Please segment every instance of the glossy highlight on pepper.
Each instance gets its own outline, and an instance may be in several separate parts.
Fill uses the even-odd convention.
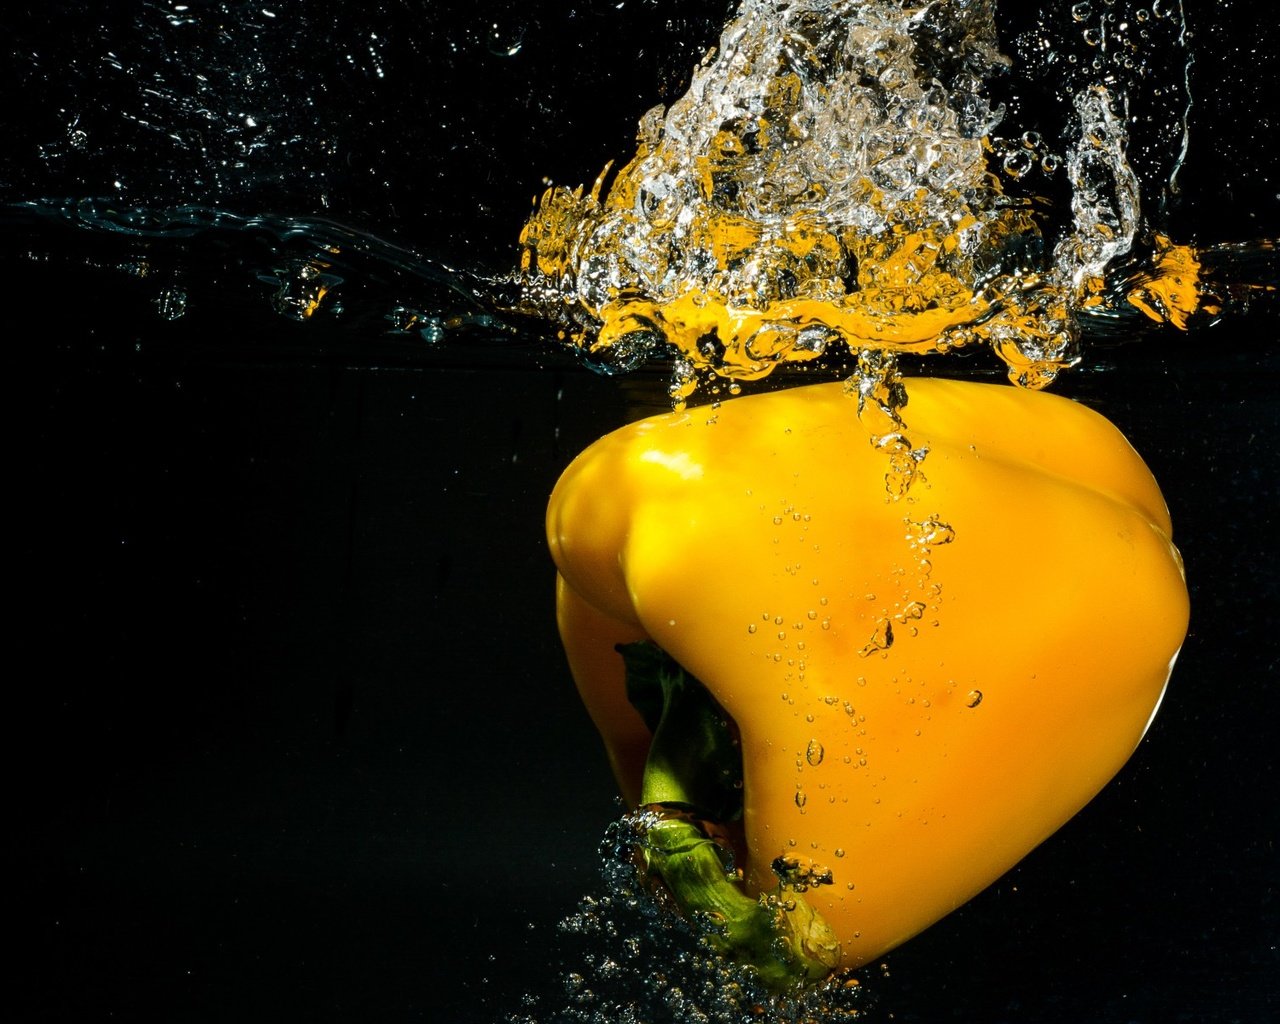
[[[619,646],[651,643],[707,691],[741,757],[741,820],[726,823],[718,839],[731,883],[765,907],[779,893],[821,922],[839,946],[829,966],[858,967],[912,937],[994,881],[1086,804],[1131,756],[1156,711],[1188,622],[1188,596],[1164,501],[1149,471],[1118,430],[1100,415],[1061,397],[1007,387],[920,378],[906,384],[912,443],[929,449],[916,483],[897,500],[885,491],[886,455],[870,443],[852,397],[838,384],[801,387],[645,419],[598,440],[569,466],[552,495],[546,523],[558,579],[558,620],[572,675],[607,748],[620,788],[632,805],[647,804],[660,732],[629,697],[627,665]],[[681,785],[697,766],[673,772]]]

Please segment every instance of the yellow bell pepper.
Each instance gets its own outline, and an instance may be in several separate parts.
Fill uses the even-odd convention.
[[[1072,400],[1008,387],[925,379],[906,382],[911,442],[929,448],[918,480],[899,501],[885,492],[886,454],[873,446],[840,384],[808,386],[645,419],[598,440],[568,467],[550,499],[547,534],[558,570],[558,619],[573,678],[608,751],[621,791],[633,805],[661,805],[644,859],[692,915],[709,921],[715,943],[783,987],[868,962],[915,935],[983,889],[1075,814],[1125,764],[1153,718],[1186,630],[1189,601],[1166,507],[1151,473],[1113,424]],[[657,713],[627,676],[640,642],[661,649],[688,687],[665,687],[672,739],[657,752]],[[708,779],[717,727],[741,761],[742,782]],[[774,940],[735,922],[733,900],[761,909]],[[740,816],[699,805],[706,793],[738,793]],[[680,859],[702,845],[721,859]],[[712,739],[690,738],[700,714]]]

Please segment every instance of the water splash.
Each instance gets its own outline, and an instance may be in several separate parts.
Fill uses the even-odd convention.
[[[1011,67],[998,45],[993,2],[900,4],[881,0],[744,0],[681,99],[642,118],[635,157],[611,179],[608,167],[590,190],[552,187],[543,196],[521,235],[523,308],[558,321],[565,339],[606,371],[626,371],[668,348],[675,352],[671,397],[680,405],[703,375],[755,380],[781,364],[815,360],[831,350],[931,353],[988,344],[1007,365],[1009,378],[1023,387],[1041,388],[1078,359],[1079,318],[1109,303],[1108,268],[1129,253],[1143,228],[1139,178],[1127,160],[1129,100],[1109,56],[1134,69],[1136,46],[1105,13],[1099,40],[1082,42],[1100,53],[1077,77],[1064,158],[1035,131],[1022,132],[1015,142],[994,135],[1007,113],[987,95],[990,81]],[[1070,217],[1024,185],[1032,168],[1065,177]],[[1193,284],[1176,302],[1134,304],[1178,325],[1199,300]],[[1077,4],[1078,22],[1092,16]]]
[[[870,347],[930,352],[992,344],[1030,384],[1078,352],[1078,336],[1134,337],[1150,320],[1192,326],[1266,298],[1277,277],[1273,248],[1266,243],[1187,249],[1149,220],[1176,203],[1187,136],[1189,46],[1180,3],[1092,2],[1073,19],[1067,2],[1000,10],[1001,39],[989,25],[992,4],[745,4],[732,25],[792,9],[792,38],[761,28],[776,57],[800,60],[791,78],[727,64],[724,47],[693,76],[703,89],[679,99],[686,62],[713,36],[709,12],[663,20],[634,6],[608,15],[659,62],[653,93],[676,101],[644,122],[659,135],[652,158],[674,159],[677,200],[703,170],[717,185],[703,203],[720,249],[671,248],[667,269],[695,273],[708,257],[738,260],[725,270],[741,293],[726,317],[658,298],[653,318],[623,276],[609,324],[581,295],[580,257],[593,245],[629,273],[653,255],[642,247],[619,258],[616,234],[590,235],[580,215],[591,197],[555,189],[536,220],[564,236],[562,268],[543,237],[533,267],[510,279],[510,243],[519,209],[506,183],[545,171],[551,150],[581,150],[597,127],[587,118],[574,143],[535,125],[566,118],[565,96],[608,65],[553,66],[546,57],[577,21],[514,9],[502,17],[469,8],[446,27],[419,32],[408,8],[372,9],[359,26],[320,18],[294,1],[265,7],[224,0],[207,6],[154,5],[111,18],[89,11],[70,21],[33,11],[17,26],[13,55],[24,105],[0,164],[0,215],[15,245],[75,268],[148,263],[151,312],[187,324],[247,290],[254,299],[242,309],[303,320],[310,331],[377,322],[399,340],[436,347],[462,335],[483,362],[488,341],[518,339],[543,357],[543,339],[558,328],[588,366],[611,373],[661,361],[677,403],[711,375],[711,398],[781,364],[846,371],[865,341],[839,323],[866,328]],[[1101,271],[1048,278],[1041,269],[1073,249],[1071,155],[1089,150],[1073,103],[1103,85],[1110,113],[1093,110],[1103,162],[1127,161],[1144,201],[1128,207],[1096,160],[1081,160],[1076,176],[1101,197],[1073,251],[1106,255],[1136,216],[1137,238]],[[835,47],[843,9],[854,12],[873,55],[826,70],[801,60]],[[596,196],[594,225],[617,219],[624,184],[644,184],[636,161]],[[978,225],[951,234],[991,244],[977,254],[946,253],[946,210],[971,208]],[[307,267],[343,279],[312,304],[286,279]],[[832,237],[845,263],[827,304],[818,286]],[[488,131],[517,95],[533,132]],[[807,196],[787,159],[801,152],[827,193]],[[839,227],[877,214],[899,232],[854,233],[850,249]],[[754,314],[810,302],[818,313],[752,325]],[[738,110],[728,131],[697,116],[715,101]],[[670,198],[657,180],[644,194],[656,227]],[[442,261],[370,235],[417,235]],[[53,219],[89,232],[80,262]],[[868,140],[860,154],[813,147],[825,137]],[[914,207],[900,187],[918,173],[934,193]],[[395,150],[370,151],[374,125],[395,126]],[[852,203],[867,182],[884,193],[880,205]],[[45,235],[30,229],[32,205],[49,218]],[[683,110],[684,163],[670,130]],[[730,39],[740,52],[765,53],[747,35]],[[813,244],[787,232],[788,218],[812,233]],[[928,319],[961,322],[930,335]],[[938,173],[968,171],[936,190]]]

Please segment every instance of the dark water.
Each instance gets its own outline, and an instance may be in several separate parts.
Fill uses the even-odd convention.
[[[681,91],[683,76],[722,23],[725,5],[631,1],[619,4],[385,3],[368,11],[337,3],[126,5],[105,17],[62,2],[24,9],[8,26],[0,194],[12,430],[15,581],[8,711],[10,933],[18,939],[7,1003],[18,1020],[281,1020],[495,1022],[522,1012],[551,1024],[565,1007],[560,977],[581,967],[581,942],[556,927],[598,883],[597,843],[617,811],[603,756],[564,670],[554,626],[541,511],[554,479],[576,452],[662,389],[657,371],[622,382],[591,375],[529,324],[494,315],[490,298],[540,179],[590,180],[607,158],[626,154],[638,115]],[[1165,487],[1193,593],[1192,629],[1159,718],[1122,775],[1076,819],[988,892],[864,974],[869,1021],[1262,1023],[1280,1016],[1274,644],[1280,314],[1257,294],[1192,332],[1097,338],[1058,389],[1100,409],[1127,433]],[[1280,235],[1275,140],[1276,34],[1266,11],[1188,3],[1194,53],[1190,150],[1163,224],[1180,242],[1243,242]],[[936,368],[973,377],[997,372],[975,357]],[[646,1021],[672,1019],[637,995]]]

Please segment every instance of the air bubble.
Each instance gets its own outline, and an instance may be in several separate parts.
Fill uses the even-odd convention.
[[[1018,179],[1026,175],[1034,166],[1034,160],[1032,154],[1023,150],[1008,153],[1004,158],[1002,164],[1004,171],[1012,177]]]

